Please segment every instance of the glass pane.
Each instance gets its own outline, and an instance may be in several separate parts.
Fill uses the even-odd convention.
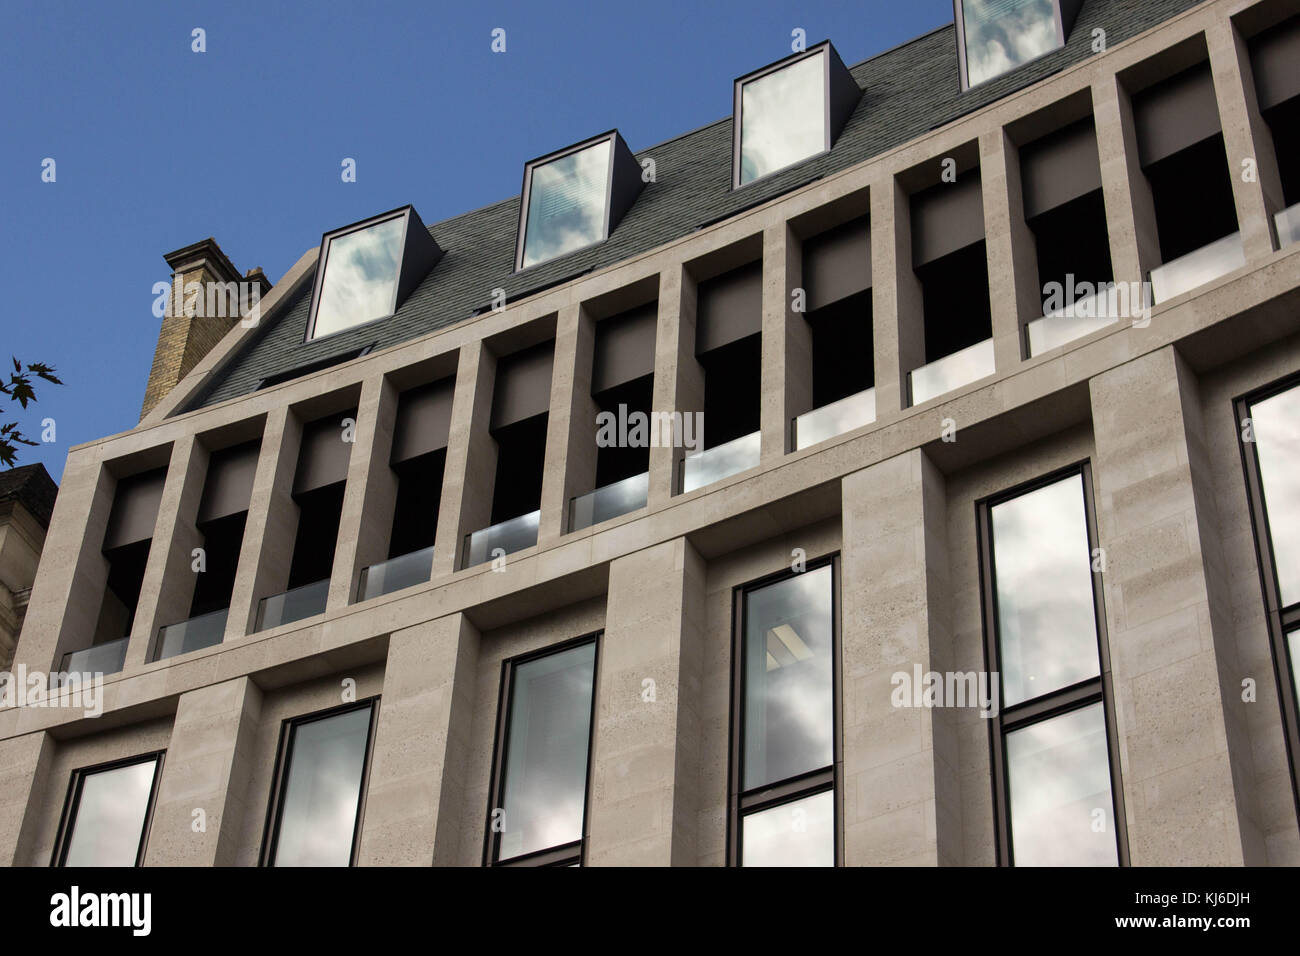
[[[1101,702],[1010,732],[1006,738],[1013,858],[1017,866],[1114,866],[1118,864],[1105,721]]]
[[[1159,304],[1201,286],[1245,265],[1244,249],[1239,232],[1235,232],[1203,247],[1153,269],[1150,277],[1152,302]]]
[[[513,673],[504,769],[504,825],[497,858],[505,859],[578,841],[582,838],[596,648],[593,642],[517,665]]]
[[[993,555],[997,606],[997,632],[1000,649],[1004,703],[1007,707],[1096,676],[1100,673],[1090,552],[1085,515],[1082,476],[1075,475],[994,506],[991,510]]]
[[[754,433],[688,456],[683,459],[682,492],[686,493],[705,486],[758,465],[761,451],[761,432]]]
[[[822,152],[826,149],[825,111],[825,76],[824,53],[820,53],[744,84],[741,93],[741,146],[740,183],[744,184]]]
[[[517,552],[536,545],[541,511],[535,511],[474,532],[466,536],[465,542],[463,568],[475,566],[503,555]]]
[[[571,511],[571,530],[576,531],[645,507],[648,493],[648,473],[642,473],[599,488],[587,494],[573,499]]]
[[[64,866],[136,866],[157,763],[156,758],[136,764],[88,774],[83,779],[72,832]]]
[[[874,387],[860,392],[806,413],[795,419],[795,448],[800,450],[875,421],[875,398]]]
[[[124,637],[116,640],[99,644],[77,651],[65,654],[60,670],[67,673],[102,673],[106,675],[120,672],[123,668],[129,637]]]
[[[832,791],[825,792],[747,815],[742,820],[742,865],[748,867],[771,866],[807,867],[812,866],[834,866],[834,804]]]
[[[914,406],[995,373],[994,350],[994,340],[990,338],[936,360],[910,372],[911,400]]]
[[[962,0],[963,22],[965,34],[968,85],[972,86],[1003,74],[1058,47],[1060,43],[1057,30],[1054,0]]]
[[[1294,688],[1297,694],[1297,704],[1300,704],[1300,627],[1291,631],[1288,636],[1288,647]]]
[[[372,708],[368,706],[333,716],[294,725],[291,732],[289,769],[286,780],[274,858],[274,866],[346,866],[350,863]]]
[[[833,583],[831,566],[823,566],[748,592],[745,597],[743,732],[743,782],[746,791],[829,766],[833,763]]]
[[[330,240],[327,250],[324,276],[319,299],[313,337],[321,337],[392,313],[401,258],[405,218],[399,217]]]
[[[611,142],[604,141],[534,168],[531,176],[522,264],[524,268],[604,240],[605,219]]]
[[[283,593],[266,597],[260,602],[256,627],[258,631],[269,629],[317,615],[325,612],[330,580],[323,580],[295,588]]]
[[[1251,404],[1250,415],[1255,441],[1282,605],[1287,606],[1300,602],[1300,385],[1277,395]]]
[[[433,554],[433,545],[425,548],[396,557],[364,569],[360,580],[358,600],[362,601],[428,582],[431,578]]]
[[[212,646],[222,642],[228,616],[228,608],[223,608],[185,621],[163,627],[160,632],[159,650],[156,659],[160,660]]]
[[[1295,204],[1275,214],[1275,223],[1279,239],[1279,247],[1283,248],[1300,241],[1300,204]]]

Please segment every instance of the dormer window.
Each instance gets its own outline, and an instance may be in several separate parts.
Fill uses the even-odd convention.
[[[443,254],[411,205],[325,234],[322,241],[313,294],[308,340],[317,339],[392,315]]]
[[[609,237],[642,188],[641,168],[617,131],[613,131],[529,162],[525,168],[516,254],[516,272],[601,242]]]
[[[994,79],[1063,46],[1083,0],[954,0],[955,16],[963,90]]]
[[[733,188],[738,188],[830,150],[861,96],[861,91],[829,41],[735,80],[733,110]]]

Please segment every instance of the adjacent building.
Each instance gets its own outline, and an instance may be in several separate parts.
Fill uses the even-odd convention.
[[[180,307],[164,323],[141,423],[70,452],[14,665],[58,674],[63,698],[0,711],[0,859],[14,864],[277,865],[1282,865],[1299,863],[1297,696],[1300,577],[1300,4],[1286,0],[956,0],[955,23],[850,67],[828,40],[735,80],[733,117],[634,154],[616,129],[526,162],[521,196],[427,227],[410,205],[328,231],[258,302],[214,329]],[[184,287],[245,282],[210,240],[168,256]],[[101,714],[71,705],[81,674],[103,674]]]

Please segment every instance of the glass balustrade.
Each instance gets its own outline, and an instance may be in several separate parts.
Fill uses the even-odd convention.
[[[682,464],[682,493],[691,491],[753,467],[759,464],[761,432],[755,432],[726,443],[686,457]]]
[[[256,630],[261,631],[321,614],[325,611],[329,588],[329,579],[323,579],[261,600],[257,617]]]
[[[526,549],[536,545],[540,511],[535,511],[471,533],[465,537],[462,568],[467,568],[483,563],[496,557]]]
[[[1224,237],[1196,250],[1153,269],[1150,276],[1153,302],[1159,304],[1200,286],[1243,266],[1246,262],[1239,232]]]
[[[1279,240],[1280,248],[1285,248],[1293,243],[1300,242],[1300,202],[1275,214],[1275,222]]]
[[[803,414],[794,419],[794,449],[800,450],[873,422],[876,416],[874,387],[863,391]]]
[[[576,531],[645,507],[648,494],[648,471],[604,486],[586,494],[572,499],[570,510],[570,531]]]
[[[129,636],[64,654],[59,671],[66,673],[101,673],[106,675],[121,672],[123,668],[129,640]]]
[[[181,654],[215,645],[222,642],[228,616],[228,607],[160,628],[158,650],[155,660],[161,660]]]
[[[358,600],[362,601],[429,581],[431,577],[434,548],[430,546],[365,568],[361,575]]]
[[[994,340],[990,338],[930,363],[910,373],[912,405],[918,405],[928,400],[993,374],[995,370],[994,357]]]

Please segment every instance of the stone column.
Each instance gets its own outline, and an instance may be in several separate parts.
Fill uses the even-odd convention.
[[[763,236],[761,383],[761,459],[766,464],[778,462],[789,450],[792,418],[812,408],[812,331],[803,313],[793,311],[791,291],[802,286],[802,245],[785,222],[767,227]]]
[[[497,360],[482,342],[476,339],[460,348],[434,554],[433,577],[449,574],[458,567],[464,535],[487,526],[490,519],[497,455],[496,444],[489,431]]]
[[[49,733],[42,731],[0,741],[0,866],[26,865],[30,860],[37,834],[38,818],[48,809],[33,799],[33,795],[46,792],[56,744]]]
[[[1023,324],[1041,315],[1043,299],[1039,285],[1037,255],[1035,239],[1025,220],[1018,150],[1001,127],[984,133],[979,138],[980,164],[995,365],[999,375],[1012,370],[1024,359]]]
[[[907,374],[925,363],[925,337],[922,287],[912,267],[910,201],[897,179],[893,176],[871,186],[871,233],[873,296],[873,343],[875,371],[875,395],[877,420],[888,418],[907,406]]]
[[[695,356],[697,301],[697,282],[684,267],[671,267],[661,272],[655,353],[653,412],[671,416],[675,411],[684,415],[703,410],[704,397],[704,372]],[[648,505],[653,509],[667,503],[678,486],[678,472],[683,455],[681,447],[652,446],[650,450]]]
[[[1138,151],[1136,130],[1130,98],[1116,76],[1108,74],[1094,82],[1092,92],[1095,127],[1114,281],[1118,284],[1145,282],[1151,269],[1162,263],[1152,190],[1141,167]]]
[[[560,310],[556,334],[539,527],[539,543],[552,544],[567,531],[569,503],[573,496],[593,490],[596,471],[595,421],[597,410],[591,394],[596,323],[576,302]]]

